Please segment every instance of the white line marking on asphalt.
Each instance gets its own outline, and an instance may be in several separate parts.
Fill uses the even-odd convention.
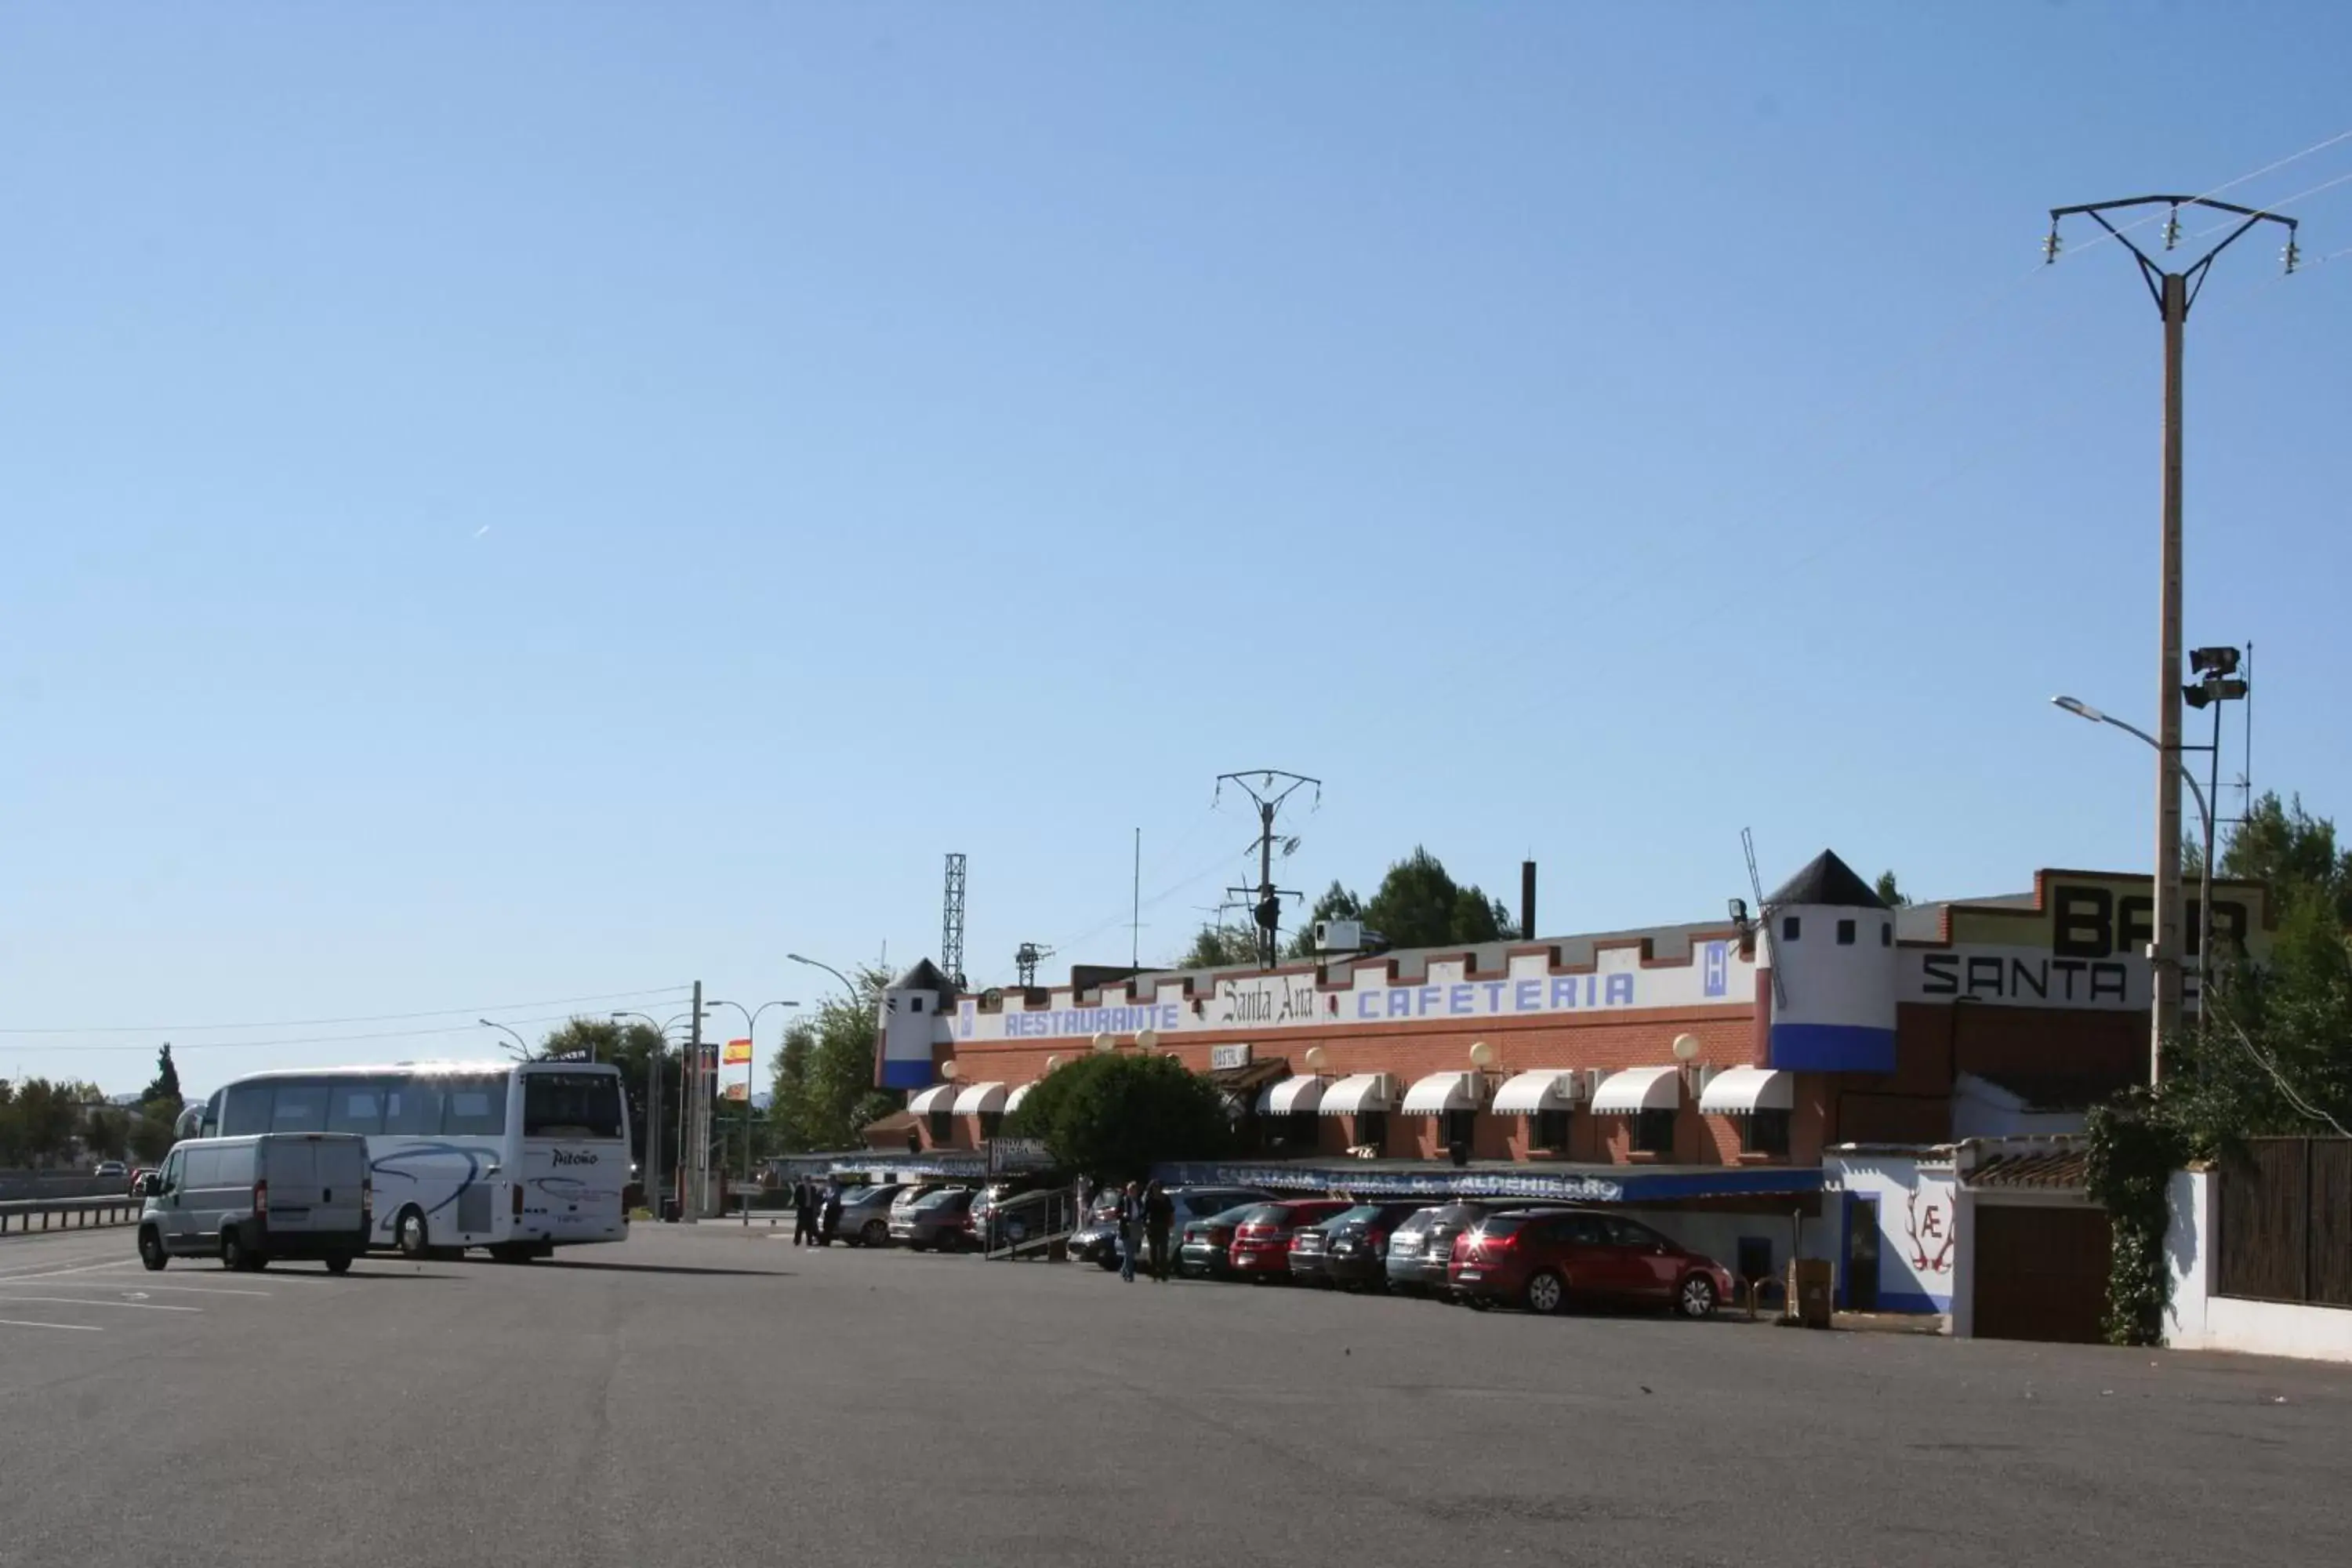
[[[138,1266],[139,1260],[134,1258],[111,1262],[35,1272],[25,1272],[0,1274],[0,1284],[29,1279],[58,1278],[91,1272]]]
[[[193,1287],[142,1283],[133,1290],[121,1284],[105,1281],[58,1280],[54,1282],[43,1277],[31,1277],[49,1289],[74,1289],[120,1291],[129,1294],[142,1294],[152,1291],[265,1298],[273,1293],[268,1291],[219,1287]],[[23,1279],[0,1278],[0,1288],[30,1281]]]
[[[99,1326],[56,1323],[0,1319],[0,1326],[56,1329],[75,1331],[105,1331]]]
[[[72,1305],[79,1307],[102,1307],[185,1313],[202,1313],[205,1309],[148,1303],[0,1295],[0,1301],[28,1303]]]

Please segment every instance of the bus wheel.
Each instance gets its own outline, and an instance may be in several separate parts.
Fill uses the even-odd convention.
[[[402,1211],[395,1223],[395,1232],[398,1249],[403,1256],[413,1261],[425,1261],[430,1254],[429,1234],[425,1218],[422,1212],[411,1205]]]
[[[340,1275],[348,1272],[353,1261],[352,1256],[347,1254],[333,1254],[324,1259],[324,1266],[330,1273]]]

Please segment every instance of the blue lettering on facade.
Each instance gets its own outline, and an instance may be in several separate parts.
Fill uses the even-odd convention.
[[[1552,979],[1550,990],[1550,1005],[1555,1010],[1573,1009],[1578,1005],[1576,980],[1575,976],[1556,976]]]
[[[1412,992],[1400,988],[1388,991],[1387,1016],[1391,1018],[1409,1018],[1413,1016],[1412,1002]]]
[[[1633,976],[1630,973],[1613,973],[1606,977],[1606,984],[1604,1006],[1632,1006],[1634,999]]]
[[[1381,997],[1383,994],[1378,991],[1368,991],[1358,994],[1356,1017],[1360,1019],[1376,1019],[1382,1016],[1374,1009],[1374,1005]]]
[[[1514,1011],[1527,1013],[1540,1011],[1542,1005],[1542,982],[1535,980],[1523,980],[1517,983],[1514,988]]]
[[[1710,999],[1727,996],[1728,992],[1728,963],[1727,944],[1721,942],[1705,943],[1703,950],[1703,994]]]
[[[1474,988],[1468,984],[1455,984],[1450,988],[1447,1000],[1447,1009],[1450,1014],[1459,1016],[1470,1013],[1475,994]]]
[[[1419,1016],[1426,1016],[1436,1011],[1443,994],[1442,988],[1434,985],[1423,985],[1418,989],[1416,999],[1416,1011]]]

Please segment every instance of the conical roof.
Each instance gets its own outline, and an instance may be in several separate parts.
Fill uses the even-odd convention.
[[[893,983],[894,988],[928,990],[942,995],[954,994],[957,989],[955,984],[929,959],[922,959]]]
[[[1769,898],[1769,907],[1807,906],[1884,910],[1887,907],[1870,886],[1832,851],[1826,849]]]

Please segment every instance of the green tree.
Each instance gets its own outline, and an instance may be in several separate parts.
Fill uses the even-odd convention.
[[[125,1157],[133,1119],[124,1110],[111,1106],[88,1112],[81,1131],[82,1145],[89,1155],[100,1160],[119,1160]]]
[[[891,978],[885,972],[868,968],[858,973],[856,997],[832,997],[814,1011],[797,1016],[788,1029],[772,1077],[773,1142],[779,1152],[837,1151],[860,1147],[864,1126],[903,1107],[903,1096],[876,1089],[876,1047],[880,993]]]
[[[140,1096],[142,1105],[162,1101],[171,1104],[174,1117],[184,1104],[181,1082],[173,1058],[171,1046],[167,1041],[159,1049],[156,1076]]]
[[[1906,908],[1912,900],[1900,890],[1895,873],[1891,868],[1881,871],[1873,887],[1878,898],[1890,909]]]
[[[127,1140],[130,1156],[143,1167],[160,1164],[173,1144],[176,1110],[168,1110],[164,1101],[152,1101],[142,1108],[141,1114],[130,1122]]]
[[[1418,845],[1408,857],[1391,865],[1375,893],[1361,905],[1363,921],[1392,948],[1440,947],[1517,939],[1519,934],[1506,906],[1475,885],[1457,885],[1438,858]]]
[[[2234,824],[2217,866],[2221,876],[2263,882],[2276,905],[2311,898],[2326,904],[2337,929],[2352,927],[2352,849],[2339,848],[2333,819],[2310,816],[2298,794],[2283,805],[2275,793],[2266,793],[2255,801],[2242,822]]]
[[[619,1069],[625,1092],[633,1146],[641,1161],[648,1147],[647,1122],[651,1079],[656,1063],[663,1061],[661,1033],[643,1022],[577,1016],[545,1034],[537,1053],[539,1059],[553,1061],[595,1061],[612,1064]],[[663,1092],[667,1127],[674,1129],[678,1085],[677,1060],[667,1060]],[[663,1153],[666,1164],[675,1157],[674,1133],[666,1131]]]
[[[1141,1178],[1163,1161],[1213,1159],[1226,1153],[1233,1138],[1230,1112],[1221,1093],[1171,1056],[1094,1052],[1064,1066],[1039,1081],[1006,1122],[1007,1136],[1041,1139],[1060,1166],[1113,1183]]]
[[[1256,931],[1253,928],[1203,924],[1189,948],[1170,967],[1180,970],[1201,969],[1255,964],[1258,960]]]
[[[81,1117],[83,1086],[33,1077],[17,1085],[8,1108],[12,1162],[39,1165],[68,1156]]]

